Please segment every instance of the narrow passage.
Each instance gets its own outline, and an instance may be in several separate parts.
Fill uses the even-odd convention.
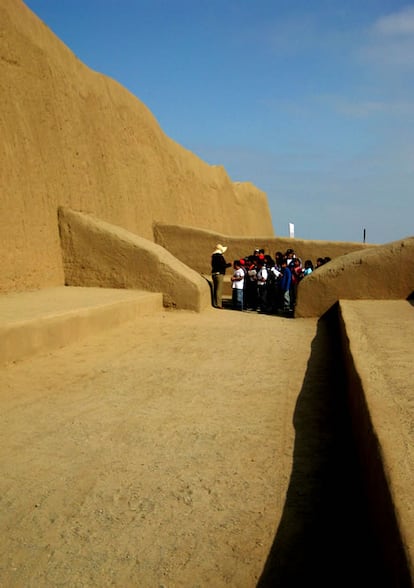
[[[383,565],[368,518],[346,404],[344,367],[341,363],[340,341],[334,316],[319,319],[316,335],[314,339],[303,385],[294,411],[295,443],[292,473],[281,520],[274,541],[258,583],[258,588],[277,587],[284,588],[310,586],[337,588],[342,587],[392,586]]]

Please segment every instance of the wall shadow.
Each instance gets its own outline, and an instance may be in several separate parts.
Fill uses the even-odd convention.
[[[210,292],[210,300],[212,307],[213,305],[213,286],[212,281],[202,274],[200,274],[201,276],[208,284]]]
[[[315,586],[332,588],[365,586],[391,587],[390,577],[384,566],[374,532],[370,522],[354,444],[346,398],[346,382],[336,309],[332,309],[319,320],[302,388],[298,397],[293,419],[295,438],[292,472],[281,519],[261,576],[257,588],[278,587],[283,588],[309,586],[312,582]]]

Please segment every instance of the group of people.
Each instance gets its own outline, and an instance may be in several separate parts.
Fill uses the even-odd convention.
[[[311,260],[302,261],[295,253],[294,249],[287,249],[285,253],[277,251],[274,259],[262,249],[255,249],[252,255],[234,260],[232,264],[226,262],[224,255],[228,247],[218,244],[212,254],[211,262],[213,287],[213,307],[222,308],[222,293],[224,276],[228,268],[233,267],[233,272],[231,277],[232,289],[232,307],[236,310],[250,310],[268,314],[292,314],[296,303],[298,285],[301,280],[322,265],[330,261],[329,257],[317,259],[315,266]]]

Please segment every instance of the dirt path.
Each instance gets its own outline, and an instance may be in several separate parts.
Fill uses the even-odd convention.
[[[315,319],[292,319],[212,309],[200,315],[177,311],[153,315],[82,343],[1,369],[0,584],[5,587],[30,586],[208,587],[255,587],[274,543],[269,575],[261,584],[270,586],[282,567],[290,573],[305,562],[303,554],[286,566],[293,551],[313,539],[299,528],[316,529],[310,511],[315,512],[321,469],[327,461],[326,443],[336,426],[326,428],[332,406],[326,407],[324,418],[317,417],[327,397],[318,397],[325,366],[315,338],[318,326]],[[314,462],[313,456],[318,456],[316,469],[303,465]],[[309,358],[316,353],[320,359],[308,366]],[[275,543],[279,548],[282,559],[275,557]]]

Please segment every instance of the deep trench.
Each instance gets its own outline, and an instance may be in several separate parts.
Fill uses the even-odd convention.
[[[319,319],[303,384],[294,412],[295,441],[292,471],[282,516],[260,578],[256,588],[282,588],[311,586],[324,587],[379,587],[396,588],[395,577],[385,562],[369,511],[351,425],[346,392],[347,382],[337,317],[333,311]],[[398,586],[409,586],[403,580]]]

